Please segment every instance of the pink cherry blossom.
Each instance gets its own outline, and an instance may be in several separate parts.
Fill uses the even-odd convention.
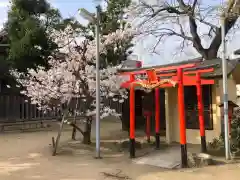
[[[59,45],[59,51],[50,56],[48,62],[51,67],[47,69],[39,67],[35,70],[30,68],[27,75],[20,73],[15,70],[12,70],[12,74],[16,77],[18,83],[22,85],[24,89],[21,93],[29,97],[32,104],[38,104],[40,109],[45,109],[60,108],[62,104],[66,104],[71,98],[83,98],[86,106],[86,111],[77,113],[88,115],[95,115],[95,95],[96,87],[95,76],[96,70],[95,65],[95,58],[96,52],[95,41],[89,41],[85,39],[69,26],[63,30],[52,32],[51,36]],[[121,83],[125,80],[123,77],[117,75],[118,66],[109,66],[100,70],[100,95],[105,98],[118,96],[117,100],[121,103],[127,98],[125,90],[120,87]],[[106,36],[101,37],[100,50],[100,54],[106,53],[106,47],[108,46],[117,47],[117,44],[132,39],[134,32],[131,28],[124,28],[126,29],[119,30]],[[110,115],[118,115],[115,110],[105,106],[101,102],[101,113],[102,117]]]

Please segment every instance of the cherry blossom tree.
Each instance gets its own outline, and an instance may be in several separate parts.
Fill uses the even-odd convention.
[[[37,104],[41,110],[54,110],[58,109],[63,112],[62,123],[66,123],[75,127],[83,134],[83,143],[90,143],[90,137],[92,117],[95,115],[95,96],[96,91],[95,74],[96,70],[95,65],[95,57],[96,51],[95,44],[95,40],[90,41],[82,37],[77,30],[71,28],[71,26],[67,26],[64,30],[56,31],[52,34],[52,38],[56,41],[60,48],[58,52],[49,57],[48,62],[51,68],[38,67],[36,70],[32,69],[28,69],[27,76],[12,69],[12,73],[16,78],[19,84],[23,86],[24,89],[21,93],[29,97],[32,104]],[[117,75],[118,66],[112,66],[110,64],[106,67],[102,67],[100,70],[100,91],[101,97],[107,98],[110,97],[117,101],[122,102],[127,98],[125,90],[120,88],[120,86],[124,79]],[[111,46],[115,49],[120,48],[119,44],[133,37],[134,33],[132,29],[125,28],[101,37],[100,52],[103,56],[106,52],[107,47]],[[80,98],[82,103],[84,102],[84,110],[77,111],[77,114],[87,117],[85,130],[75,126],[77,125],[72,121],[65,119],[69,112],[68,110],[74,98]],[[120,116],[117,112],[101,103],[100,111],[102,118],[109,115]],[[63,109],[63,104],[65,105]]]

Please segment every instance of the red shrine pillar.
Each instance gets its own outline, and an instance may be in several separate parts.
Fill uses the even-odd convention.
[[[155,133],[156,149],[159,149],[160,147],[160,111],[159,113],[160,107],[160,103],[159,98],[160,100],[159,88],[156,88],[155,91]],[[156,76],[156,71],[153,69],[149,70],[147,70],[148,80],[153,83],[158,81],[157,74]]]
[[[199,122],[200,133],[201,141],[201,151],[204,153],[208,152],[207,151],[206,139],[205,132],[204,114],[204,111],[203,106],[204,108],[202,93],[201,80],[200,73],[197,73],[196,76],[197,79],[196,84],[197,93],[198,105]]]
[[[155,91],[155,134],[156,132],[155,137],[156,145],[156,149],[159,149],[160,147],[160,99],[159,88],[156,88]]]
[[[147,140],[150,144],[150,124],[151,112],[149,111],[144,111],[144,115],[146,118],[146,132]]]
[[[129,134],[130,138],[129,142],[130,146],[130,158],[135,158],[135,91],[134,86],[135,85],[131,84],[130,89],[130,132]]]
[[[184,93],[183,76],[183,70],[180,68],[177,69],[178,85],[178,104],[179,118],[180,136],[181,154],[181,164],[183,168],[186,168],[188,163],[187,162],[187,151],[186,138],[186,134],[185,117],[185,110],[184,97]]]

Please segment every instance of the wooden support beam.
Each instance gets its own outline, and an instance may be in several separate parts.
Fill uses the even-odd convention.
[[[203,110],[204,105],[203,100],[202,93],[201,78],[200,73],[197,73],[196,76],[196,85],[197,93],[198,107],[199,123],[200,132],[201,142],[201,151],[204,153],[208,152],[207,151],[206,139],[205,135],[205,131],[204,114],[204,108]]]
[[[178,104],[179,120],[180,136],[181,154],[181,164],[183,168],[186,168],[188,166],[187,157],[187,152],[186,135],[185,117],[185,110],[184,97],[184,93],[183,76],[183,72],[181,68],[179,68],[178,71]]]
[[[156,149],[159,149],[160,147],[160,93],[159,88],[156,88],[155,91],[155,131],[156,135],[155,133],[156,145]]]
[[[131,85],[130,90],[130,131],[129,135],[130,135],[129,139],[130,143],[129,141],[130,149],[130,158],[135,158],[135,92],[134,85]]]

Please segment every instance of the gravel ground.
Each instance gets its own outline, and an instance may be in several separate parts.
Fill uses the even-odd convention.
[[[23,133],[17,132],[6,133],[0,134],[0,142],[1,146],[0,153],[0,180],[32,180],[36,179],[45,180],[94,180],[109,179],[122,180],[126,179],[143,180],[177,180],[181,179],[188,180],[196,180],[213,179],[224,180],[229,179],[234,180],[238,180],[240,176],[240,165],[236,164],[217,166],[198,169],[192,169],[169,171],[150,166],[137,165],[131,162],[128,157],[128,154],[120,151],[113,151],[106,146],[102,148],[102,159],[94,159],[94,146],[89,147],[79,144],[81,143],[70,141],[71,131],[66,129],[63,133],[58,155],[54,157],[51,156],[51,137],[56,135],[56,128],[50,131],[32,132],[27,132]],[[113,121],[107,121],[102,123],[101,135],[103,139],[110,141],[117,138],[127,138],[127,135],[121,132],[119,122]]]

